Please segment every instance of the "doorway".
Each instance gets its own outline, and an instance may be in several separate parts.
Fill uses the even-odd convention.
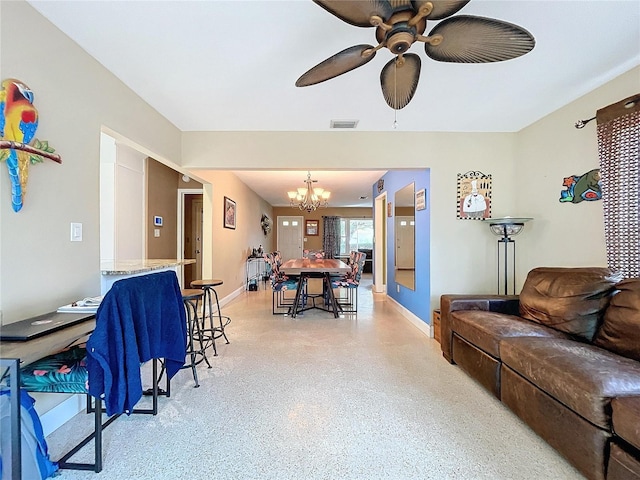
[[[386,226],[387,198],[386,192],[375,198],[374,215],[374,279],[373,291],[377,293],[386,293],[387,250],[386,238],[387,232]]]
[[[179,192],[179,207],[178,212],[182,219],[178,223],[182,231],[178,235],[179,241],[178,254],[181,259],[195,259],[195,263],[183,266],[183,275],[182,284],[184,288],[188,288],[192,281],[202,279],[203,223],[203,196],[201,190],[189,190],[181,189]]]
[[[303,216],[277,216],[277,250],[279,250],[283,261],[295,258],[301,258],[303,253]]]

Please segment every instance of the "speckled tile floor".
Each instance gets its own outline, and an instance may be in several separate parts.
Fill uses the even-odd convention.
[[[400,315],[392,303],[372,296],[370,278],[361,287],[359,315],[336,319],[326,312],[310,311],[295,319],[271,315],[271,291],[246,292],[222,309],[233,321],[227,328],[230,345],[219,344],[219,356],[211,359],[214,368],[198,367],[201,387],[196,389],[189,370],[180,371],[173,381],[171,399],[160,398],[160,414],[123,416],[104,431],[104,469],[100,474],[63,469],[58,479],[233,479],[519,479],[576,479],[584,478],[497,400],[455,366],[450,365],[442,358],[438,343],[424,335]],[[81,413],[47,438],[52,457],[56,458],[90,430],[92,417]],[[91,460],[92,445],[82,450],[73,460]]]

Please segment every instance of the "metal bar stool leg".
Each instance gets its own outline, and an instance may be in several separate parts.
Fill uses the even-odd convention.
[[[209,287],[210,291],[212,289],[215,296],[219,322],[219,327],[221,334],[222,338],[223,336],[227,345],[228,344],[230,343],[228,339],[224,330],[226,325],[228,325],[228,324],[230,320],[227,320],[223,325],[223,316],[221,315],[221,311],[219,303],[219,300],[217,292],[213,287]]]
[[[219,303],[218,295],[215,287],[223,284],[223,281],[219,279],[211,279],[209,280],[194,280],[191,284],[191,288],[200,288],[203,292],[203,301],[202,314],[200,326],[203,338],[206,344],[205,348],[211,347],[214,352],[214,356],[218,355],[215,339],[223,337],[227,345],[230,343],[224,329],[231,321],[229,317],[222,315]],[[215,304],[218,310],[217,315],[217,323],[213,311],[213,298],[215,295]]]
[[[184,301],[187,312],[188,334],[188,350],[191,361],[190,365],[195,383],[195,388],[200,387],[198,380],[196,366],[196,354],[194,348],[194,340],[195,329],[194,325],[199,325],[197,317],[197,309],[195,304],[191,300],[185,299]]]

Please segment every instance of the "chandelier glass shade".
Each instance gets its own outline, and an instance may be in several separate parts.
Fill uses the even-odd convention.
[[[287,192],[290,203],[292,207],[309,212],[309,213],[314,211],[318,208],[326,208],[328,205],[328,200],[330,197],[331,193],[319,187],[313,187],[313,183],[318,181],[312,179],[309,171],[305,181],[306,187],[301,187],[294,191]]]

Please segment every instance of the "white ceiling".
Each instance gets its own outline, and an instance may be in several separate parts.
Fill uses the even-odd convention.
[[[359,120],[357,131],[391,131],[395,112],[385,104],[380,88],[379,71],[392,57],[388,50],[381,50],[371,62],[355,70],[320,84],[299,89],[293,85],[301,74],[324,59],[354,44],[376,44],[373,28],[358,28],[343,22],[309,0],[207,1],[119,1],[29,0],[33,6],[182,131],[327,131],[331,120]],[[397,112],[399,131],[445,131],[504,132],[517,131],[640,63],[640,0],[473,0],[458,13],[502,19],[526,28],[536,39],[536,47],[527,55],[505,62],[489,64],[457,64],[436,62],[427,57],[421,44],[414,44],[410,50],[422,58],[422,74],[415,96],[407,107]],[[247,184],[265,172],[239,174]],[[293,172],[295,185],[306,177],[306,172]],[[260,193],[274,183],[263,182]],[[286,172],[273,172],[278,181]],[[436,23],[428,22],[426,34]],[[338,190],[333,184],[325,187]]]
[[[311,178],[318,181],[313,185],[331,191],[330,206],[353,207],[369,207],[373,204],[372,187],[387,171],[325,171],[311,171]],[[298,188],[306,186],[307,171],[288,171],[233,171],[241,180],[270,204],[276,206],[283,206],[288,205],[287,191],[294,191]]]

